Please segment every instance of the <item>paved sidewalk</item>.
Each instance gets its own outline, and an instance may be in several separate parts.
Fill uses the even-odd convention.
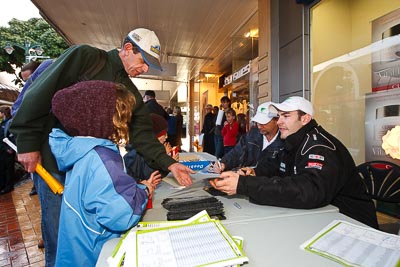
[[[44,266],[44,250],[37,247],[38,241],[41,237],[40,218],[40,204],[37,195],[30,197],[29,193],[32,187],[33,182],[29,179],[17,184],[13,192],[4,195],[0,195],[0,266],[14,267],[25,266],[41,267]]]

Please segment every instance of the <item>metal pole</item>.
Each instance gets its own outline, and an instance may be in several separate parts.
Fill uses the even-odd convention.
[[[29,63],[30,59],[29,49],[30,47],[30,42],[26,40],[25,39],[25,44],[24,42],[25,48],[25,63]]]

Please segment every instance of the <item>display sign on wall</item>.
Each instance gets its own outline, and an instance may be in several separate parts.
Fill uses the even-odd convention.
[[[224,82],[224,86],[231,84],[233,81],[237,80],[247,74],[250,73],[250,63],[249,63],[236,72],[226,77],[225,78]]]
[[[400,9],[398,9],[377,19],[372,22],[372,39],[373,43],[379,43],[382,48],[379,51],[372,53],[372,91],[374,92],[393,89],[394,88],[400,88]]]
[[[385,153],[382,147],[382,138],[389,130],[393,129],[396,125],[400,125],[400,88],[372,93],[366,95],[365,125],[365,140],[366,161],[381,160],[393,162],[400,165],[400,160],[394,159]]]
[[[378,160],[389,161],[400,165],[400,160],[387,155],[382,147],[382,138],[388,131],[393,129],[395,126],[400,125],[400,8],[377,19],[372,22],[372,42],[381,42],[382,49],[372,53],[372,92],[366,95],[365,102],[366,107],[365,114],[365,141],[366,161]]]

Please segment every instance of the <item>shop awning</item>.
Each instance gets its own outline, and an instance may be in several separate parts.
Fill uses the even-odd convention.
[[[15,101],[17,98],[19,94],[19,90],[15,87],[10,86],[5,84],[0,83],[0,105],[12,105]]]

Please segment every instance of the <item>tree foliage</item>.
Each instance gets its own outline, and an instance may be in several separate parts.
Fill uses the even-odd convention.
[[[15,68],[19,68],[25,64],[25,42],[28,41],[31,46],[38,44],[41,46],[44,51],[43,56],[48,56],[51,58],[57,58],[69,46],[54,29],[42,18],[32,18],[26,21],[23,21],[16,19],[11,20],[8,27],[0,27],[0,71],[5,71],[11,74],[15,74]],[[14,49],[13,53],[9,55],[3,48],[8,44],[10,42]],[[22,82],[16,74],[14,82],[17,85],[22,86]]]

